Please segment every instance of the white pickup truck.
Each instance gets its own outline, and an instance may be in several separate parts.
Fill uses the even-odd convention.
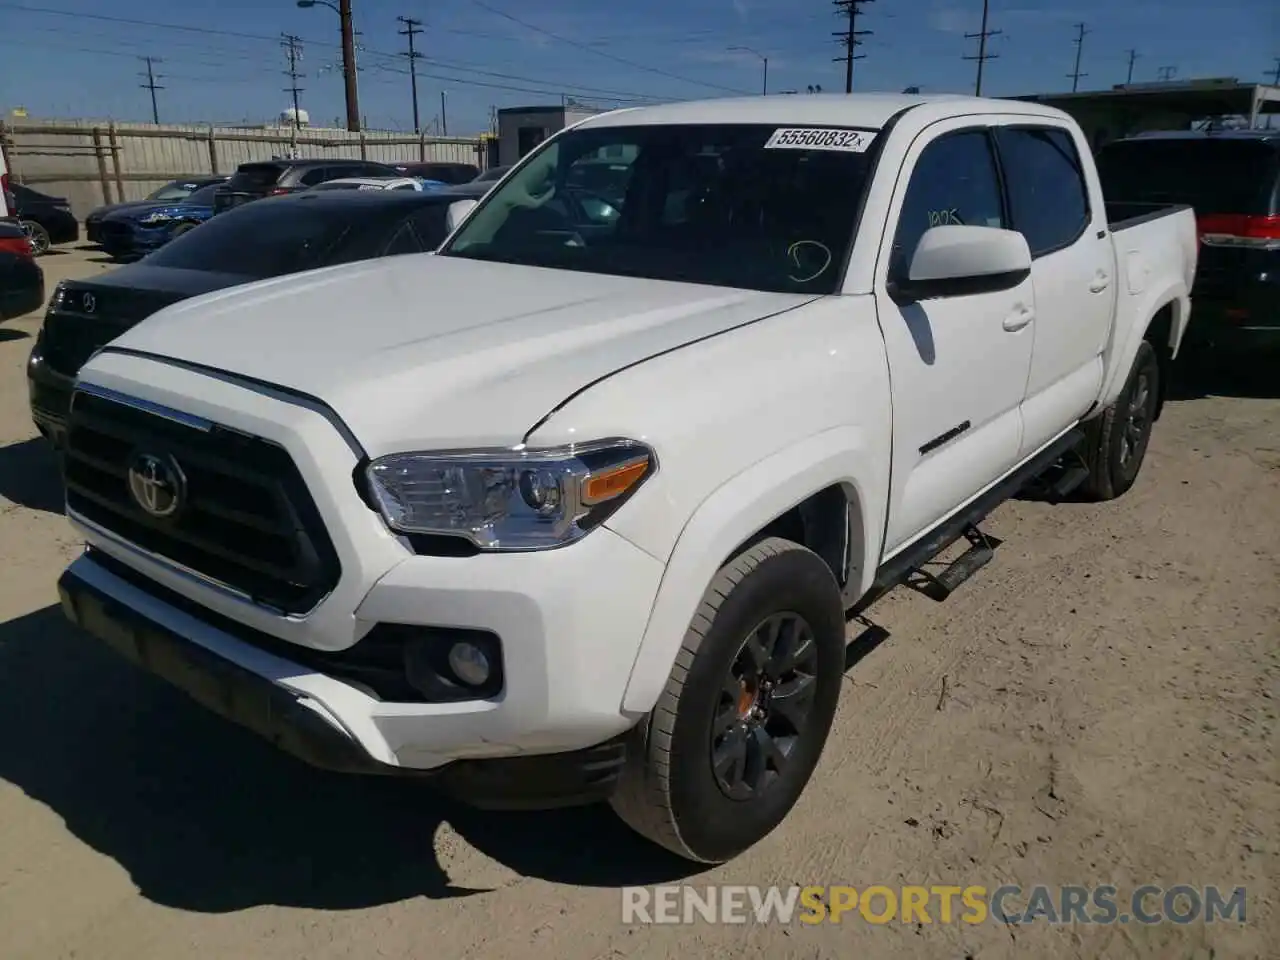
[[[996,505],[1033,484],[1054,496],[1118,497],[1133,484],[1162,404],[1166,372],[1187,327],[1198,237],[1190,208],[1110,221],[1086,141],[1068,115],[1032,104],[960,97],[863,95],[753,98],[624,110],[590,118],[541,144],[460,220],[438,252],[339,266],[213,293],[164,309],[103,349],[83,368],[72,406],[65,462],[68,516],[88,545],[59,580],[66,614],[122,654],[302,759],[333,770],[422,775],[476,806],[545,806],[607,799],[635,830],[692,861],[723,862],[757,842],[784,819],[819,763],[843,684],[847,619],[965,537],[970,548],[925,588],[941,600],[990,558],[995,543],[977,525]]]

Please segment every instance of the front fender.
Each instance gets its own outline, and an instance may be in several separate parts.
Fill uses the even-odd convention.
[[[651,711],[666,684],[686,632],[709,583],[734,550],[771,521],[817,492],[838,484],[849,499],[853,532],[849,554],[851,582],[848,588],[860,596],[868,589],[878,564],[884,520],[884,492],[888,486],[888,451],[878,449],[871,432],[846,425],[815,434],[758,462],[720,486],[702,501],[681,531],[665,571],[623,696],[622,711],[637,716]]]

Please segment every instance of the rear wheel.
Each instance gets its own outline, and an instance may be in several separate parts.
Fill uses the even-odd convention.
[[[611,802],[621,818],[638,833],[691,861],[714,863],[731,859],[769,834],[792,809],[821,757],[838,702],[844,670],[845,622],[839,588],[829,568],[816,554],[791,541],[770,537],[723,566],[711,583],[687,632],[668,684],[647,721],[639,728],[620,785]]]
[[[1142,466],[1150,439],[1159,397],[1160,369],[1155,350],[1150,342],[1144,340],[1140,345],[1127,381],[1115,403],[1087,425],[1086,445],[1084,451],[1090,474],[1084,488],[1087,495],[1096,500],[1109,500],[1121,496],[1132,487]]]
[[[35,256],[41,256],[47,253],[51,247],[51,238],[46,228],[34,221],[24,220],[20,222],[22,228],[30,240]]]

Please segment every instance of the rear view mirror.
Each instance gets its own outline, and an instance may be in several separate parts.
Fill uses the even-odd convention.
[[[1030,273],[1032,262],[1031,254],[1024,236],[1020,232],[981,226],[944,225],[931,228],[923,234],[911,259],[906,277],[892,278],[890,294],[901,303],[938,297],[966,295],[1010,289],[1022,283]]]
[[[477,201],[473,199],[465,199],[450,203],[447,212],[447,226],[451,233],[477,205]]]

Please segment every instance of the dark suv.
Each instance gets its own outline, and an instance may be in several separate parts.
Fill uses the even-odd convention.
[[[370,161],[338,159],[311,159],[301,160],[275,159],[277,160],[248,162],[240,165],[225,186],[219,189],[214,199],[214,215],[242,204],[266,197],[297,192],[330,180],[351,177],[377,177],[386,178],[400,176],[393,167]]]
[[[396,164],[396,169],[401,175],[435,181],[451,185],[456,185],[471,182],[481,172],[475,164],[456,162],[426,161],[428,162],[405,162]]]
[[[1200,239],[1198,266],[1192,294],[1193,315],[1186,339],[1238,350],[1280,349],[1280,131],[1239,130],[1235,131],[1188,131],[1149,133],[1109,143],[1097,152],[1097,164],[1104,194],[1110,203],[1135,212],[1172,203],[1190,204],[1196,212]]]

